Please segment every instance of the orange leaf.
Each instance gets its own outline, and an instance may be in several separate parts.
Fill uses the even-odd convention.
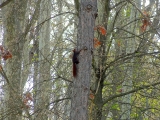
[[[146,17],[143,17],[142,22],[141,30],[142,32],[146,31],[147,26],[151,25],[150,24],[149,17],[148,19],[149,15],[145,10],[143,13],[143,15]]]
[[[94,46],[95,48],[101,45],[102,43],[96,38],[94,38]]]
[[[98,28],[99,32],[103,35],[106,35],[106,29],[102,26],[98,26]]]

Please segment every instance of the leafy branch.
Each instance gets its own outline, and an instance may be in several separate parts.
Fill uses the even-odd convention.
[[[130,91],[123,93],[114,95],[105,100],[104,99],[103,105],[112,100],[116,98],[124,96],[138,91],[149,88],[150,87],[152,87],[160,84],[160,82],[156,82],[158,83],[154,83],[149,85],[140,86]]]

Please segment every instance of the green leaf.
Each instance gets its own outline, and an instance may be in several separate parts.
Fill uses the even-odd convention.
[[[119,105],[116,103],[112,105],[111,108],[112,109],[116,110],[120,110]]]

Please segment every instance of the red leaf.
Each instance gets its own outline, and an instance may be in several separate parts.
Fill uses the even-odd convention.
[[[146,31],[148,25],[149,26],[150,25],[149,14],[145,11],[143,12],[144,18],[143,16],[141,29],[142,32]]]
[[[96,38],[94,38],[94,46],[95,48],[101,45],[102,43]]]
[[[102,35],[106,35],[106,29],[102,26],[98,26],[98,30]]]

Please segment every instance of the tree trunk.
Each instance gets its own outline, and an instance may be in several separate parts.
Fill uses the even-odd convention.
[[[81,62],[77,65],[77,69],[78,73],[73,82],[73,87],[71,99],[71,120],[88,120],[88,100],[90,88],[91,72],[92,55],[93,45],[94,32],[95,20],[95,16],[97,13],[97,0],[80,0],[79,16],[78,35],[78,42],[77,40],[78,50],[84,49],[80,52],[79,58],[79,62]]]
[[[106,56],[107,52],[107,45],[109,38],[107,35],[102,35],[98,33],[97,33],[96,37],[99,37],[100,42],[102,42],[102,43],[99,48],[95,48],[98,50],[95,50],[94,54],[98,55],[98,57],[96,56],[94,56],[93,68],[94,70],[95,78],[93,78],[93,83],[94,89],[93,87],[92,91],[95,96],[93,102],[94,106],[92,107],[93,109],[91,110],[90,119],[93,120],[101,120],[103,115],[102,108],[103,110],[103,100],[102,91],[104,86],[105,74],[105,69],[107,58]],[[109,10],[110,0],[105,0],[107,1],[98,1],[98,17],[97,24],[100,25],[102,24],[103,27],[107,29],[108,25]]]
[[[7,91],[9,91],[4,95],[8,96],[6,98],[7,104],[6,109],[9,114],[6,119],[9,120],[13,120],[13,119],[17,120],[21,120],[22,110],[22,101],[21,97],[22,89],[20,89],[21,83],[21,70],[22,54],[24,42],[24,40],[19,40],[21,34],[24,28],[24,21],[26,9],[27,1],[23,0],[14,0],[16,1],[11,1],[8,5],[3,8],[2,11],[6,13],[3,14],[4,16],[3,20],[4,24],[4,30],[5,46],[11,51],[13,58],[6,61],[6,72],[7,78],[9,82],[6,83],[8,83],[8,87]]]
[[[37,98],[36,105],[35,105],[39,112],[38,112],[36,117],[35,120],[41,120],[39,119],[46,120],[48,119],[48,114],[47,114],[49,106],[51,86],[51,82],[50,67],[50,20],[46,21],[45,20],[51,17],[51,1],[49,0],[42,0],[40,6],[40,14],[39,23],[42,23],[44,20],[45,22],[41,27],[40,31],[39,32],[39,59],[40,63],[39,70],[39,76],[38,85]]]
[[[124,80],[124,82],[122,84],[122,88],[123,92],[126,92],[132,90],[133,72],[134,58],[132,58],[129,62],[128,64],[125,64],[124,73],[126,74]],[[131,108],[131,94],[129,94],[122,97],[122,114],[121,119],[124,120],[130,120]],[[136,48],[135,47],[135,38],[133,39],[128,39],[127,38],[125,47],[126,49],[126,54],[133,53],[134,53]],[[131,11],[130,20],[133,20],[136,15],[135,12],[136,14],[135,10],[136,11],[132,6]],[[130,28],[129,26],[129,31],[131,31],[131,32],[135,33],[135,28],[134,30],[135,25],[131,24]],[[130,36],[129,34],[128,36]]]

